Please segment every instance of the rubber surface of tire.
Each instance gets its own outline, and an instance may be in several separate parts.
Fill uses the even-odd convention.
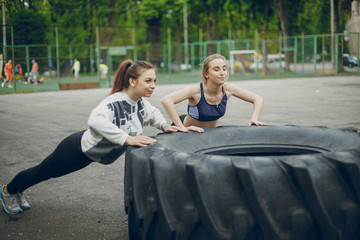
[[[202,134],[193,132],[185,133],[157,134],[157,143],[143,148],[129,147],[126,154],[125,173],[125,208],[129,218],[129,234],[131,240],[166,239],[192,240],[215,239],[251,240],[270,239],[360,239],[360,134],[350,130],[330,129],[321,127],[279,126],[249,127],[226,126],[208,129]]]

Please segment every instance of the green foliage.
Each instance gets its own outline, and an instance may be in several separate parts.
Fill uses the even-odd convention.
[[[278,13],[275,7],[275,0],[259,0],[255,1],[243,0],[196,0],[192,1],[180,0],[81,0],[74,1],[61,0],[34,0],[30,1],[6,1],[7,24],[14,25],[14,36],[16,44],[28,44],[55,43],[55,33],[54,26],[58,26],[60,43],[73,44],[94,44],[96,37],[95,27],[100,26],[101,44],[130,44],[133,32],[131,28],[136,27],[136,43],[162,42],[167,42],[167,33],[166,28],[171,27],[173,36],[177,30],[183,38],[183,5],[187,3],[189,37],[189,41],[198,41],[200,36],[199,29],[203,31],[203,40],[221,40],[230,38],[239,39],[253,38],[255,30],[261,34],[266,31],[267,36],[259,35],[263,38],[277,37],[281,28]],[[328,0],[288,0],[284,1],[288,8],[289,35],[328,33],[330,29],[330,4]],[[348,12],[339,7],[339,20],[340,32],[344,29],[348,16]],[[174,36],[171,41],[177,41]],[[340,5],[345,1],[339,1]]]
[[[324,32],[329,32],[330,28],[330,2],[327,0],[309,0],[304,3],[298,14],[295,27],[297,34],[303,32],[306,34],[320,34]]]
[[[13,25],[14,31],[14,41],[18,44],[24,45],[31,44],[43,44],[47,43],[46,35],[44,29],[47,29],[46,23],[50,20],[48,16],[44,14],[35,12],[29,9],[25,8],[18,11],[11,12],[11,16],[7,17],[7,25]],[[9,32],[8,35],[8,42],[11,40]]]
[[[168,1],[164,0],[143,0],[140,5],[140,10],[141,16],[144,20],[150,24],[156,23],[159,22],[163,15],[165,11],[167,5],[166,2]]]

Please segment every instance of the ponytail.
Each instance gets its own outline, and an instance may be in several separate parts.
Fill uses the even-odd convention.
[[[112,91],[109,93],[112,94],[118,92],[129,87],[130,84],[129,81],[130,78],[136,79],[146,70],[151,69],[155,69],[155,68],[152,64],[145,61],[136,61],[135,64],[132,60],[128,59],[122,62],[116,72],[113,84]]]
[[[125,79],[125,75],[127,70],[133,63],[132,61],[128,59],[129,60],[124,60],[119,66],[115,75],[115,76],[111,93],[110,94],[121,91],[123,88],[127,88],[129,85],[129,81],[126,82]]]

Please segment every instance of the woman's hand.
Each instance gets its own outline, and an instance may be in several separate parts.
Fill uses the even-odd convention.
[[[175,126],[167,125],[165,126],[167,127],[163,128],[164,133],[165,132],[175,132],[179,131],[179,128]]]
[[[266,125],[262,122],[257,120],[250,120],[249,122],[249,126],[255,125],[258,126],[262,126]]]
[[[178,127],[171,125],[170,125],[166,123],[167,124],[163,124],[161,127],[162,131],[165,132],[177,132],[179,130]]]
[[[138,136],[131,136],[129,135],[126,139],[125,144],[131,146],[138,146],[143,147],[152,144],[156,142],[156,140],[150,137],[140,135]]]
[[[205,130],[202,128],[195,126],[191,126],[187,127],[188,130],[196,132],[203,133]]]
[[[187,127],[176,127],[179,129],[177,130],[183,132],[187,133],[188,131],[192,131],[200,133],[203,133],[204,131],[204,129],[199,127],[194,126],[191,126]]]
[[[201,127],[191,126],[187,127],[183,126],[180,127],[172,125],[166,124],[165,124],[161,127],[164,132],[175,132],[179,131],[187,133],[188,131],[192,131],[201,133],[204,132],[204,129],[200,128]]]

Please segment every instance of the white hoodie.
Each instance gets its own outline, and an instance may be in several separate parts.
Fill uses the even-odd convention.
[[[115,161],[126,149],[125,141],[128,136],[134,136],[141,135],[143,130],[143,126],[150,125],[161,129],[162,124],[167,123],[161,112],[155,107],[150,104],[147,100],[141,98],[137,101],[133,101],[126,93],[124,90],[113,94],[104,99],[95,109],[93,109],[88,120],[89,129],[85,131],[82,137],[81,142],[82,151],[91,159],[104,164],[109,164]]]

